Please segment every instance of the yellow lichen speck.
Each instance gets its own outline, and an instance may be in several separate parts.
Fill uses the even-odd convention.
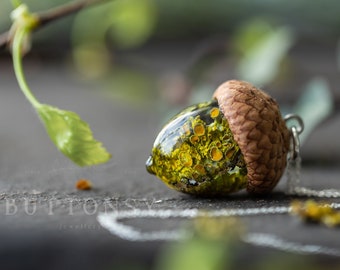
[[[332,208],[330,204],[324,203],[319,203],[313,200],[308,200],[305,202],[294,200],[291,204],[291,214],[298,216],[307,222],[311,222],[322,223],[329,227],[334,227],[340,225],[340,212]]]

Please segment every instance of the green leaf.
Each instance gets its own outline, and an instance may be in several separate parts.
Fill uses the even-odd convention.
[[[81,166],[95,165],[96,164],[103,163],[109,160],[111,156],[102,145],[99,141],[95,140],[90,129],[88,124],[81,119],[76,113],[70,111],[66,111],[44,104],[42,104],[36,107],[38,113],[45,126],[47,132],[51,139],[60,151],[77,164]]]
[[[35,97],[27,84],[23,70],[22,59],[23,53],[26,51],[23,46],[34,28],[39,24],[39,18],[35,15],[30,13],[26,5],[19,5],[11,14],[13,21],[11,32],[13,41],[12,50],[14,71],[21,90],[28,100],[37,111],[51,139],[60,151],[77,164],[81,166],[92,165],[103,163],[109,160],[111,156],[105,149],[102,144],[94,139],[91,131],[87,123],[81,120],[76,113],[68,111],[64,111],[54,107],[45,104],[41,104]]]
[[[235,44],[238,50],[242,55],[237,67],[237,71],[239,78],[253,83],[253,84],[262,86],[272,82],[280,72],[281,64],[294,42],[294,35],[291,29],[285,26],[277,27],[272,27],[268,22],[258,19],[251,22],[245,27],[241,31],[235,38]]]

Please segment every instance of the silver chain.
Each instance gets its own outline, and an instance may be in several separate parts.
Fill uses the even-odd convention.
[[[122,220],[138,218],[157,218],[161,219],[176,218],[182,218],[191,219],[201,217],[220,217],[243,216],[263,215],[286,214],[290,212],[291,207],[279,206],[277,207],[267,207],[240,209],[224,209],[207,211],[196,209],[162,209],[152,210],[138,209],[123,211],[119,211],[108,213],[100,213],[97,218],[98,222],[111,233],[123,239],[131,241],[153,241],[176,240],[186,239],[192,236],[192,232],[183,229],[167,230],[163,230],[147,232],[141,230],[135,227],[125,224]],[[289,252],[304,254],[325,254],[340,257],[340,250],[323,246],[288,241],[271,234],[263,233],[247,233],[241,237],[241,240],[247,243],[259,246],[269,247]],[[330,207],[337,209],[340,207],[339,203],[332,203]]]
[[[157,218],[161,219],[176,218],[181,218],[190,219],[202,217],[221,217],[244,216],[279,214],[288,214],[291,207],[279,206],[277,207],[264,207],[258,208],[236,209],[225,209],[204,211],[199,209],[161,209],[153,210],[137,209],[124,211],[120,211],[108,213],[100,213],[97,218],[97,219],[101,225],[113,234],[118,236],[121,238],[132,241],[144,241],[167,240],[177,240],[189,237],[188,232],[180,229],[169,231],[161,231],[143,232],[133,227],[124,224],[121,220],[140,218]]]
[[[303,120],[297,115],[293,114],[289,114],[283,118],[286,122],[286,123],[294,121],[296,124],[289,127],[291,135],[290,150],[288,155],[287,178],[287,194],[292,195],[325,198],[340,198],[340,190],[334,189],[330,189],[316,190],[308,188],[301,186],[301,177],[300,179],[301,167],[300,144],[299,135],[303,132],[304,128]]]

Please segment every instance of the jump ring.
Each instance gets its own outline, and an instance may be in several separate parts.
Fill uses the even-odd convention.
[[[284,119],[286,123],[291,120],[295,120],[296,121],[298,125],[296,127],[296,131],[298,134],[298,135],[302,133],[304,129],[304,125],[303,121],[301,117],[295,114],[287,114],[284,118]]]

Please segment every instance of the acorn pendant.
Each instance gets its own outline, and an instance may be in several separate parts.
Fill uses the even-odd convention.
[[[232,80],[224,83],[216,90],[211,101],[191,106],[179,113],[168,122],[158,135],[154,143],[151,154],[146,163],[148,172],[156,175],[169,187],[182,192],[200,196],[222,196],[246,188],[249,193],[262,194],[270,192],[277,184],[285,169],[290,142],[290,133],[280,113],[278,104],[268,95],[247,82]]]

